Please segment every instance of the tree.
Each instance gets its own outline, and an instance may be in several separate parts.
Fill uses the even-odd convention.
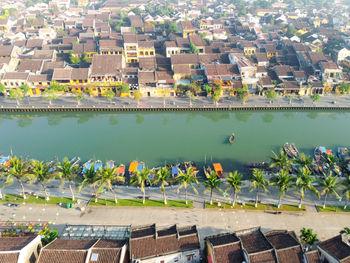
[[[162,168],[158,170],[156,175],[156,179],[154,183],[160,183],[161,190],[163,194],[164,204],[167,205],[167,200],[165,192],[165,186],[167,186],[169,184],[168,181],[170,178],[170,170],[166,167],[162,167]]]
[[[72,53],[74,52],[72,51],[68,54],[70,54],[69,57],[70,63],[74,64],[76,65],[81,63],[81,61],[79,57],[80,56],[76,56]]]
[[[311,228],[307,229],[303,228],[300,230],[300,234],[301,233],[299,237],[307,252],[316,242],[318,242],[319,241],[317,235],[318,234],[314,234],[312,229]]]
[[[270,168],[277,167],[281,170],[284,170],[289,171],[291,166],[291,161],[288,157],[287,153],[284,152],[282,148],[280,148],[279,153],[279,155],[277,155],[274,151],[272,157],[270,157]]]
[[[327,155],[325,159],[324,159],[329,169],[329,171],[337,173],[337,164],[339,159],[333,155]]]
[[[68,181],[70,192],[71,190],[72,200],[73,202],[75,199],[74,192],[72,186],[72,182],[76,181],[76,178],[79,172],[79,166],[77,165],[73,165],[67,157],[65,157],[61,163],[60,161],[57,165],[58,171],[57,176],[61,181],[61,185],[64,185],[64,181]]]
[[[38,232],[38,236],[39,234],[41,237],[41,241],[43,246],[44,246],[50,243],[54,240],[59,236],[59,233],[57,229],[55,228],[50,228],[50,227],[46,225],[45,227]]]
[[[8,169],[2,171],[6,178],[6,179],[2,187],[8,186],[13,184],[15,178],[18,182],[19,182],[22,190],[22,195],[23,199],[26,199],[25,191],[24,187],[23,182],[29,178],[28,173],[28,163],[21,158],[18,158],[15,156],[10,159],[10,163]]]
[[[107,100],[111,102],[115,96],[115,95],[114,91],[110,90],[107,91],[102,95],[105,96]]]
[[[19,105],[19,101],[22,100],[24,95],[21,89],[19,88],[14,88],[16,89],[11,89],[9,92],[10,98],[12,99],[16,99],[17,105]]]
[[[190,48],[189,53],[194,54],[198,54],[199,52],[198,48],[196,46],[193,42],[190,42],[189,47]]]
[[[266,94],[267,99],[269,99],[270,103],[270,105],[275,98],[276,100],[277,94],[275,91],[276,90],[270,89],[266,92],[265,96]]]
[[[41,161],[35,160],[34,159],[31,163],[31,167],[30,174],[32,177],[31,182],[34,182],[39,181],[43,189],[45,194],[46,200],[49,200],[49,196],[47,192],[46,184],[52,179],[52,174],[49,170],[53,167],[49,163],[45,163]]]
[[[290,176],[288,172],[282,169],[279,174],[272,177],[271,179],[271,183],[272,185],[277,187],[279,191],[279,199],[277,207],[280,208],[282,198],[289,189],[292,188],[292,187],[294,183],[294,177]]]
[[[268,181],[265,179],[263,171],[260,170],[255,168],[253,171],[252,176],[250,179],[251,183],[250,184],[250,191],[256,190],[255,207],[257,207],[259,198],[258,199],[259,190],[261,189],[264,191],[262,192],[267,192]]]
[[[314,94],[310,96],[311,99],[314,104],[320,100],[321,98],[322,97],[318,94]]]
[[[339,91],[341,95],[345,95],[344,94],[349,92],[350,88],[350,84],[348,83],[344,83],[344,82],[340,84],[338,88]]]
[[[140,91],[138,90],[136,90],[133,92],[134,100],[137,101],[137,107],[139,105],[139,101],[142,97],[142,95]]]
[[[6,95],[6,86],[5,88],[4,84],[0,83],[0,94]]]
[[[306,191],[308,191],[308,190],[314,193],[318,196],[319,196],[319,194],[313,184],[316,180],[309,175],[311,175],[311,171],[307,168],[306,167],[302,168],[299,168],[298,171],[296,183],[296,187],[299,189],[300,197],[299,206],[297,207],[301,208],[302,206],[302,202],[304,199]]]
[[[129,84],[121,84],[117,86],[117,89],[122,93],[128,93],[130,90]]]
[[[84,178],[82,182],[78,188],[78,193],[80,193],[82,189],[88,186],[92,187],[93,191],[93,196],[95,199],[95,203],[97,203],[98,199],[98,195],[96,187],[96,181],[98,180],[97,171],[95,171],[95,166],[93,163],[90,168],[86,170],[85,175],[84,173]]]
[[[313,161],[311,156],[307,156],[303,153],[301,153],[298,158],[294,159],[294,163],[298,165],[303,169],[306,169],[310,171],[311,172],[314,167]]]
[[[344,227],[340,232],[340,234],[350,235],[350,228],[348,227]]]
[[[212,99],[216,106],[217,106],[218,101],[219,102],[221,95],[221,90],[219,89],[214,89],[213,96],[212,94]]]
[[[180,185],[178,188],[178,193],[180,189],[183,188],[185,189],[185,196],[186,206],[188,203],[187,194],[187,190],[188,186],[191,186],[193,190],[197,195],[198,193],[198,192],[194,185],[198,183],[198,179],[196,177],[196,173],[197,175],[198,171],[195,171],[191,166],[187,168],[186,169],[184,173],[182,170],[179,170],[179,174],[177,178],[177,179],[180,183]]]
[[[203,85],[202,88],[206,93],[207,96],[210,95],[213,89],[211,86],[207,85]]]
[[[294,26],[293,25],[289,25],[287,28],[286,34],[289,35],[296,35],[297,32]]]
[[[249,94],[247,89],[245,88],[240,88],[242,89],[237,89],[237,97],[241,102],[242,100],[243,104],[248,100]]]
[[[194,95],[192,91],[191,90],[187,90],[189,91],[186,91],[186,96],[189,98],[190,104],[189,104],[191,108],[192,106],[192,100],[194,99]]]
[[[57,97],[56,90],[53,88],[49,88],[47,89],[42,93],[44,97],[44,99],[48,100],[50,105],[52,105],[52,100],[57,99]]]
[[[165,27],[168,31],[170,33],[177,34],[178,32],[178,26],[176,22],[170,21],[166,21],[165,23]]]
[[[226,184],[228,185],[228,189],[225,190],[232,189],[233,191],[233,197],[232,206],[234,207],[236,202],[237,194],[240,192],[242,184],[243,184],[242,180],[243,176],[242,174],[238,173],[238,171],[233,172],[235,173],[229,173],[229,176],[227,177]]]
[[[24,84],[19,87],[21,90],[23,94],[23,96],[26,96],[28,93],[30,89],[30,86],[28,84]]]
[[[115,203],[117,204],[117,202],[118,202],[116,193],[111,185],[115,182],[125,182],[125,177],[123,176],[119,176],[117,173],[117,167],[114,167],[110,168],[107,163],[106,166],[98,171],[98,177],[96,181],[96,185],[98,186],[96,193],[98,194],[100,193],[106,188],[112,192],[114,196]]]
[[[346,175],[345,179],[342,183],[342,186],[345,188],[342,190],[342,194],[345,198],[345,201],[344,210],[346,209],[349,203],[350,195],[350,175]]]
[[[206,178],[207,180],[203,182],[204,187],[205,185],[206,191],[210,191],[210,205],[212,205],[212,196],[213,190],[217,190],[221,191],[220,186],[222,183],[222,182],[218,177],[215,171],[213,171],[210,173],[209,174],[206,170],[205,172]]]
[[[74,91],[73,94],[76,100],[77,100],[77,104],[78,106],[80,105],[80,101],[83,100],[85,96],[84,92]]]
[[[150,181],[149,175],[152,171],[149,169],[145,168],[144,167],[142,171],[137,171],[136,175],[131,178],[130,182],[132,185],[136,185],[139,186],[141,191],[143,195],[143,204],[145,204],[145,199],[146,199],[145,195],[146,191],[145,190],[146,182],[149,182],[151,185],[151,179]]]
[[[326,200],[329,193],[330,198],[331,197],[334,195],[339,198],[339,194],[337,192],[338,186],[339,188],[339,183],[337,183],[337,180],[338,176],[332,176],[332,172],[330,171],[328,175],[324,175],[324,177],[320,180],[320,184],[323,189],[321,192],[322,197],[324,194],[324,198],[323,209],[325,209],[326,205]]]

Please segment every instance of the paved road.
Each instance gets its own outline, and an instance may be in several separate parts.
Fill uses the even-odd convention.
[[[0,107],[8,108],[37,107],[56,107],[60,108],[64,107],[98,107],[137,108],[146,108],[157,107],[161,108],[186,107],[190,107],[190,102],[188,98],[162,98],[146,97],[141,99],[138,103],[131,98],[124,98],[116,97],[111,101],[107,101],[107,99],[103,97],[86,97],[81,101],[79,106],[78,105],[74,97],[70,95],[61,95],[55,100],[53,100],[51,106],[49,101],[38,96],[36,97],[24,97],[17,106],[16,100],[1,96],[0,99]],[[212,102],[211,98],[203,97],[198,97],[192,101],[192,107],[250,107],[255,106],[259,107],[274,106],[288,107],[289,106],[298,106],[315,107],[313,106],[327,107],[350,106],[350,96],[344,96],[324,95],[319,102],[314,105],[309,97],[304,97],[300,99],[296,98],[291,100],[287,97],[279,97],[270,104],[269,100],[261,96],[252,95],[245,104],[244,104],[235,97],[221,98],[219,103],[216,105]]]
[[[131,199],[142,195],[140,188],[132,186],[114,186],[118,198],[125,199]],[[67,184],[59,188],[60,182],[58,181],[53,181],[48,184],[49,188],[48,191],[50,195],[59,196],[71,197],[71,194]],[[196,187],[198,191],[198,195],[194,193],[192,189],[188,188],[189,200],[195,200],[199,203],[209,200],[209,192],[199,183]],[[264,202],[269,203],[278,203],[279,194],[277,189],[273,187],[268,187],[268,192],[259,194],[260,199]],[[238,200],[241,201],[247,202],[251,200],[255,200],[255,192],[249,192],[249,181],[244,181],[244,182],[241,192],[238,196]],[[178,192],[178,186],[168,186],[166,189],[166,194],[168,199],[177,200],[184,200],[185,198],[183,189]],[[323,204],[323,197],[320,201],[313,193],[306,193],[304,203],[310,212],[315,211],[315,204]],[[232,201],[232,192],[230,192],[224,197],[222,193],[228,188],[224,183],[221,187],[221,191],[213,191],[213,201]],[[299,200],[299,193],[294,189],[292,189],[283,197],[282,202],[288,204],[297,204]],[[153,199],[161,200],[163,197],[159,187],[146,187],[146,195]],[[39,184],[27,185],[25,187],[25,191],[37,193],[39,195],[44,195],[44,192]],[[16,183],[3,189],[2,192],[5,193],[22,194],[18,183]],[[76,196],[83,200],[87,200],[91,198],[92,189],[86,188]],[[344,201],[340,202],[335,196],[327,198],[327,204],[332,205],[343,205]],[[113,198],[113,195],[109,192],[100,195],[100,198]],[[1,180],[0,185],[3,185]]]

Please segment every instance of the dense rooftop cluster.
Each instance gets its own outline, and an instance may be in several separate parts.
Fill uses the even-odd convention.
[[[62,85],[64,91],[77,92],[85,91],[92,95],[102,95],[111,90],[118,95],[131,96],[136,89],[144,96],[174,96],[184,94],[189,90],[194,94],[229,96],[237,95],[243,89],[252,94],[260,94],[272,89],[282,94],[306,95],[348,91],[350,61],[348,7],[345,2],[305,1],[225,1],[201,0],[164,2],[152,1],[112,1],[62,0],[17,2],[8,0],[1,2],[0,31],[0,81],[8,91],[28,85],[26,91],[31,95],[37,95],[57,84]]]

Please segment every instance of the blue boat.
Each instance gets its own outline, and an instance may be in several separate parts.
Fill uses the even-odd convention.
[[[178,166],[173,166],[171,170],[172,177],[176,177],[179,173],[179,170]]]
[[[112,160],[111,160],[107,162],[105,166],[105,167],[109,167],[107,168],[111,169],[115,166],[115,162]]]
[[[10,158],[10,156],[4,156],[0,158],[0,165],[3,165],[7,163],[5,162],[8,162]]]
[[[139,162],[141,163],[138,163],[137,167],[137,171],[142,172],[142,171],[144,167],[144,163],[143,162]]]
[[[91,160],[87,161],[85,164],[84,162],[83,169],[82,173],[85,174],[86,174],[87,171],[90,170],[90,169],[93,164],[93,162],[94,161]]]
[[[103,164],[102,161],[98,160],[95,162],[94,169],[95,173],[96,172],[103,168]]]

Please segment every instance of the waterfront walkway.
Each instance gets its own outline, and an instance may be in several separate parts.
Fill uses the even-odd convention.
[[[67,95],[61,95],[50,105],[49,101],[45,100],[41,97],[24,97],[17,106],[16,100],[6,97],[0,97],[0,110],[21,110],[25,109],[32,110],[50,110],[54,109],[67,110],[99,110],[103,109],[110,110],[184,110],[193,109],[197,110],[228,109],[283,109],[348,109],[350,110],[350,96],[342,96],[328,95],[322,96],[320,101],[313,103],[309,97],[295,98],[291,100],[287,97],[279,97],[271,103],[267,98],[260,96],[252,96],[244,104],[235,97],[221,98],[218,104],[214,104],[210,98],[204,97],[198,97],[190,103],[189,98],[162,98],[146,97],[137,102],[130,98],[125,98],[115,97],[112,101],[108,101],[103,97],[86,97],[78,104],[74,97]]]

